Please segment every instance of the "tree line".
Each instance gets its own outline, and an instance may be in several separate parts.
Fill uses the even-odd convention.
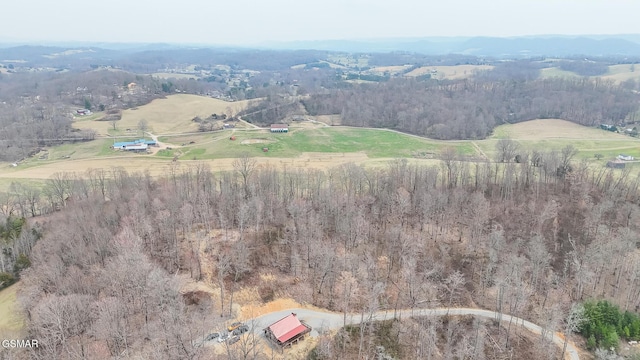
[[[324,93],[314,94],[302,101],[308,113],[312,115],[341,114],[343,125],[367,127],[384,127],[439,139],[481,139],[489,135],[496,126],[507,123],[512,123],[541,118],[558,118],[589,126],[605,123],[623,123],[627,117],[638,109],[638,94],[611,82],[600,80],[556,78],[526,81],[509,80],[495,81],[485,81],[481,76],[474,80],[446,81],[420,81],[409,79],[396,79],[382,83],[356,85],[347,89],[337,89]]]

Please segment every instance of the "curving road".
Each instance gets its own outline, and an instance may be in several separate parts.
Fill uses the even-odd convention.
[[[499,319],[503,322],[512,322],[523,327],[536,334],[541,334],[544,330],[540,326],[523,319],[504,314],[500,315],[494,311],[470,308],[436,308],[434,309],[405,309],[394,312],[393,310],[375,312],[370,320],[369,318],[362,319],[361,314],[347,314],[346,323],[350,325],[358,324],[363,321],[376,320],[387,320],[395,318],[418,316],[468,315],[492,319]],[[328,330],[336,330],[340,328],[344,325],[344,319],[343,314],[339,313],[329,312],[298,308],[294,308],[261,315],[251,320],[245,321],[257,332],[291,313],[296,313],[299,319],[305,322],[312,327],[314,331],[321,333]],[[568,341],[565,357],[572,360],[579,360],[578,348],[570,341]],[[564,345],[564,335],[557,332],[552,335],[552,341],[562,349]]]

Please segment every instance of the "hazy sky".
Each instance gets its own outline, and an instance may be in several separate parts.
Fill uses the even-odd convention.
[[[224,0],[97,0],[3,0],[0,21],[0,40],[31,41],[84,41],[192,43],[254,45],[269,41],[386,38],[393,37],[461,36],[504,36],[554,34],[605,34],[640,33],[640,0],[421,0]]]

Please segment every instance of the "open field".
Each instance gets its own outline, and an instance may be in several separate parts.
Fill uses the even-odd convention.
[[[183,167],[203,163],[208,164],[214,171],[233,170],[232,161],[244,153],[256,158],[259,166],[324,169],[350,162],[361,164],[365,166],[380,166],[395,158],[408,158],[410,162],[431,165],[438,164],[437,155],[446,147],[454,147],[459,154],[477,158],[486,157],[493,160],[496,152],[495,145],[500,138],[510,138],[517,141],[525,149],[560,149],[570,144],[578,149],[578,158],[590,159],[594,165],[601,166],[608,160],[622,153],[640,158],[640,139],[555,119],[546,119],[499,126],[489,139],[472,141],[438,141],[382,129],[369,129],[345,127],[327,127],[321,124],[311,128],[293,122],[288,133],[273,134],[264,129],[236,129],[204,134],[200,133],[161,136],[158,140],[172,149],[162,149],[154,155],[114,151],[109,148],[113,140],[99,139],[91,142],[62,145],[48,149],[46,159],[37,159],[43,152],[15,167],[0,163],[0,189],[6,190],[15,179],[36,179],[34,184],[40,184],[56,172],[65,171],[83,173],[88,169],[121,167],[129,171],[147,171],[153,176],[166,175],[171,166]],[[603,155],[603,159],[598,161],[593,158],[596,153]],[[174,157],[179,160],[175,163],[171,162]]]
[[[22,333],[24,327],[22,318],[18,313],[16,297],[17,291],[20,285],[17,283],[0,291],[0,339],[9,339],[14,338]]]
[[[285,134],[273,134],[266,130],[228,131],[226,136],[214,135],[208,140],[202,140],[191,146],[186,146],[180,149],[185,159],[204,159],[236,157],[245,152],[257,157],[273,157],[286,158],[297,157],[304,153],[364,153],[369,158],[379,158],[412,157],[419,154],[437,153],[443,146],[454,146],[461,154],[470,155],[475,155],[475,148],[468,142],[450,142],[436,141],[385,130],[342,127],[300,128],[296,129],[293,124],[290,132]],[[160,138],[161,141],[175,141],[171,138]],[[232,134],[236,137],[235,141],[228,140]],[[268,152],[263,152],[264,147],[268,147]]]
[[[640,80],[640,64],[636,65],[628,64],[609,65],[609,71],[604,75],[600,76],[600,78],[613,80],[619,83],[631,79]]]
[[[410,77],[415,77],[433,73],[432,72],[433,69],[437,72],[431,76],[434,78],[441,79],[462,79],[471,77],[475,72],[485,70],[492,70],[494,67],[490,65],[458,65],[456,66],[427,66],[421,67],[410,72],[404,75]]]
[[[150,131],[156,134],[165,134],[197,131],[198,125],[191,120],[197,116],[205,118],[214,113],[221,114],[227,112],[227,108],[231,108],[236,113],[247,106],[247,101],[227,102],[222,100],[201,96],[185,94],[175,94],[162,99],[157,99],[144,106],[123,111],[122,118],[116,125],[118,129],[137,129],[140,120],[146,120]],[[93,129],[97,131],[99,135],[108,135],[112,126],[109,121],[78,121],[74,123],[74,127],[80,128]]]
[[[596,76],[591,76],[592,79],[597,78],[608,80],[612,80],[618,83],[620,83],[630,79],[640,80],[640,65],[636,66],[632,64],[618,64],[609,66],[608,72],[602,75]],[[557,67],[551,67],[542,69],[540,75],[542,78],[561,77],[565,77],[574,78],[581,77],[580,75],[574,72],[563,70]]]
[[[533,120],[520,123],[500,126],[495,129],[493,135],[487,140],[475,141],[486,155],[492,158],[495,154],[495,145],[500,138],[510,138],[518,142],[526,149],[560,149],[570,144],[578,149],[578,157],[587,159],[593,158],[596,153],[602,154],[604,159],[610,159],[622,153],[636,157],[640,157],[640,139],[595,128],[587,127],[562,120],[554,119],[546,119],[542,120]]]
[[[547,68],[541,69],[540,73],[540,77],[543,78],[549,78],[558,77],[569,78],[571,77],[576,78],[581,76],[571,71],[569,71],[563,70],[557,67],[549,67],[551,68]]]

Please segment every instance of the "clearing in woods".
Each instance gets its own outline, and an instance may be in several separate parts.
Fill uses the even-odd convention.
[[[24,324],[23,319],[18,312],[16,296],[19,285],[19,283],[16,283],[0,291],[0,339],[7,339],[16,338],[16,336],[21,334],[24,329]]]
[[[598,78],[606,80],[613,80],[618,84],[631,79],[640,80],[640,64],[618,64],[608,66],[608,70],[605,74],[588,77],[592,79]],[[582,77],[575,72],[563,70],[557,67],[543,68],[540,73],[541,78],[561,77],[572,78]]]
[[[187,94],[177,94],[154,100],[149,104],[133,109],[123,110],[122,119],[116,122],[116,127],[121,130],[126,129],[137,130],[140,120],[146,120],[149,131],[155,134],[166,134],[192,132],[198,132],[198,124],[191,120],[195,117],[207,118],[214,113],[219,114],[227,113],[229,108],[236,113],[247,106],[247,101],[228,102],[213,98]],[[84,121],[80,119],[72,123],[74,127],[82,129],[95,129],[99,135],[107,135],[112,127],[111,121]],[[131,135],[136,136],[135,130]]]
[[[410,77],[416,77],[428,74],[432,74],[432,78],[443,79],[459,79],[468,78],[474,75],[475,72],[486,70],[490,70],[494,68],[494,66],[488,65],[458,65],[454,66],[424,66],[416,69],[404,75]],[[431,72],[435,69],[435,73]]]

